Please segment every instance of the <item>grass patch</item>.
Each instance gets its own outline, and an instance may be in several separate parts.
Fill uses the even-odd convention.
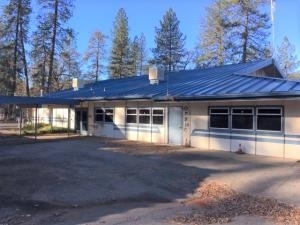
[[[41,135],[42,134],[50,134],[67,133],[68,131],[68,129],[67,128],[52,126],[50,124],[38,123],[37,126],[37,134]],[[34,135],[35,133],[35,128],[34,124],[26,124],[22,129],[23,133],[26,135]],[[74,130],[70,129],[69,132],[75,132]]]

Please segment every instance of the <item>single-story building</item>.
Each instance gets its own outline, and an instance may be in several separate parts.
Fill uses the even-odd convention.
[[[292,158],[300,158],[300,82],[284,79],[274,60],[270,59],[246,63],[229,65],[219,67],[164,73],[160,68],[150,68],[148,75],[105,80],[50,94],[51,99],[72,99],[80,101],[72,110],[74,117],[74,128],[82,134],[158,143],[190,146],[213,150],[236,151],[240,149],[249,154],[265,155]],[[47,110],[43,109],[45,114],[52,118],[67,114],[63,110],[54,112],[52,108],[48,106]]]

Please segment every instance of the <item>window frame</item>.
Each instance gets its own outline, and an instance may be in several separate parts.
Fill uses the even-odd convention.
[[[141,124],[146,125],[150,125],[152,121],[151,120],[151,108],[138,108],[138,123]],[[141,122],[141,117],[146,118],[146,117],[148,118],[149,122]],[[145,114],[143,113],[140,112],[142,111],[145,110],[149,112]]]
[[[94,121],[100,123],[113,123],[114,121],[114,108],[109,108],[99,107],[95,107],[94,110]],[[112,121],[107,121],[106,119],[107,115],[110,116],[112,116]],[[96,119],[97,115],[101,115],[101,120],[98,120]],[[101,113],[97,113],[97,110],[101,110],[103,112]],[[107,110],[112,110],[112,112],[108,113],[107,114]]]
[[[125,120],[126,124],[138,124],[138,109],[136,108],[126,108],[125,116]],[[127,117],[128,116],[135,116],[135,122],[128,122]],[[135,113],[128,113],[128,110],[135,110]]]
[[[104,112],[103,108],[101,107],[95,107],[94,110],[94,122],[103,122]],[[101,115],[101,119],[99,120],[97,119],[97,115]],[[101,110],[102,112],[101,113],[97,113],[97,110]]]
[[[284,111],[283,106],[257,106],[256,109],[256,131],[261,132],[272,132],[281,133],[283,132],[283,128],[284,124],[283,125],[284,115]],[[265,115],[272,116],[280,116],[280,130],[267,130],[259,129],[258,126],[258,119],[260,115],[262,115],[267,116]],[[259,109],[278,109],[280,110],[280,114],[268,113],[258,113]]]
[[[209,107],[209,114],[208,112],[209,116],[208,124],[209,129],[227,130],[230,129],[230,107],[222,106],[215,106],[217,107],[212,106],[214,107]],[[211,115],[227,115],[227,119],[228,119],[227,123],[227,127],[212,127],[211,124]],[[227,113],[212,113],[211,111],[215,109],[223,109],[227,110]]]
[[[232,130],[254,131],[255,129],[255,111],[254,107],[248,106],[235,106],[230,108],[230,122],[231,126],[230,126]],[[252,119],[252,128],[248,129],[249,128],[234,128],[233,125],[233,120],[235,115],[239,116],[240,115],[247,115],[247,116],[251,115]],[[244,110],[252,110],[252,113],[235,113],[234,111],[235,109]]]
[[[165,112],[164,108],[152,108],[151,112],[152,114],[151,119],[152,125],[163,126],[164,124],[165,116]],[[154,123],[154,117],[162,117],[162,123]],[[162,110],[162,114],[158,114],[153,112],[156,110]]]

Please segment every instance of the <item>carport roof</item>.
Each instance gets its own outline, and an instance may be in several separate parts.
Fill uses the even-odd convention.
[[[34,97],[16,96],[0,96],[0,105],[14,104],[22,106],[40,106],[45,104],[50,105],[75,105],[79,103],[79,100],[73,99],[62,98],[42,97]]]

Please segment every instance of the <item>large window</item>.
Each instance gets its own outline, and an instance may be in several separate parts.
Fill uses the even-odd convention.
[[[126,111],[126,123],[137,123],[137,109],[128,108]]]
[[[104,122],[113,122],[113,120],[114,110],[112,109],[105,109]]]
[[[94,116],[94,120],[97,122],[113,122],[114,110],[115,109],[105,108],[95,108]]]
[[[254,112],[253,108],[233,108],[231,109],[232,115],[232,129],[242,129],[253,130],[253,118]]]
[[[164,119],[164,110],[162,109],[152,109],[152,123],[156,125],[163,125]]]
[[[94,116],[94,120],[97,122],[103,122],[103,120],[104,110],[101,108],[95,108]]]
[[[227,108],[210,108],[210,128],[229,128],[229,109]]]
[[[142,124],[150,124],[150,109],[139,109],[139,123]]]
[[[282,131],[282,108],[280,107],[274,107],[270,108],[264,107],[258,107],[257,110],[257,130],[270,131]]]

